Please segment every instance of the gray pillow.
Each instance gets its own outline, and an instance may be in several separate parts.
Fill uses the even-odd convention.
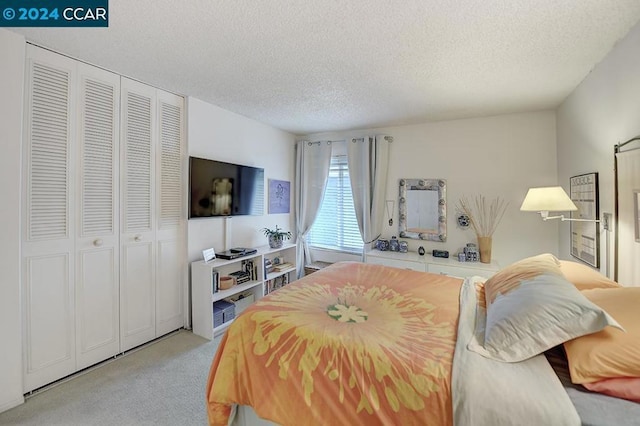
[[[498,293],[492,303],[487,302],[487,309],[478,309],[474,337],[468,346],[469,349],[491,359],[508,362],[516,362],[530,358],[566,341],[588,334],[597,332],[610,325],[624,330],[609,314],[586,298],[570,283],[560,275],[546,272],[539,275],[521,280],[504,294]]]

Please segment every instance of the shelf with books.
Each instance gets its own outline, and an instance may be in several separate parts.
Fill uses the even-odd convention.
[[[249,281],[249,282],[233,286],[231,289],[225,290],[220,290],[216,292],[212,293],[212,302],[225,299],[247,290],[251,290],[260,285],[264,282],[260,281]]]
[[[192,329],[194,333],[209,339],[225,331],[230,324],[231,320],[214,327],[214,312],[213,303],[223,300],[229,301],[248,291],[253,296],[252,300],[256,301],[273,290],[295,280],[296,262],[296,244],[286,244],[279,248],[273,249],[267,246],[258,248],[256,253],[230,260],[216,259],[208,262],[196,261],[191,263],[191,287]],[[248,277],[249,281],[234,285],[227,289],[220,289],[220,279],[222,277],[234,277],[237,282]],[[267,273],[265,260],[271,262],[276,261],[280,271],[274,271]],[[247,301],[242,304],[244,308],[251,303]]]
[[[283,273],[272,279],[266,280],[263,287],[263,293],[266,295],[288,284],[289,284],[289,276],[287,273]]]
[[[271,280],[276,278],[290,273],[291,272],[295,272],[296,268],[292,266],[288,268],[281,271],[277,271],[271,272],[267,274],[266,280]]]

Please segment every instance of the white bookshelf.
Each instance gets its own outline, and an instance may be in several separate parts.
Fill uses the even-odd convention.
[[[264,296],[264,290],[271,280],[286,276],[289,282],[295,281],[296,261],[296,244],[284,244],[281,248],[273,249],[267,246],[257,248],[257,253],[229,260],[217,259],[208,262],[196,261],[191,263],[191,295],[192,317],[192,329],[194,333],[210,340],[227,329],[232,321],[228,321],[217,327],[214,327],[213,316],[213,303],[248,291],[252,291],[255,301]],[[242,261],[251,260],[257,267],[257,279],[233,287],[227,290],[214,291],[213,272],[217,271],[220,277],[242,269]],[[292,267],[282,271],[269,273],[265,278],[264,259],[272,260],[278,256],[283,258],[284,262],[291,263]]]

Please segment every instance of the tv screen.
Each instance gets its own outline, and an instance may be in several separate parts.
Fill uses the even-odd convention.
[[[190,191],[190,209],[189,218],[246,215],[262,215],[264,211],[264,169],[260,168],[194,157],[190,157],[189,187]]]

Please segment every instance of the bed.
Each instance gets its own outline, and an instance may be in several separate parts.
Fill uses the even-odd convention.
[[[557,374],[543,353],[569,338],[620,325],[605,312],[579,299],[580,324],[570,331],[562,324],[552,337],[544,327],[543,337],[533,342],[530,335],[521,342],[512,342],[499,322],[521,317],[522,306],[505,296],[516,298],[524,287],[522,298],[529,299],[533,286],[555,280],[559,270],[547,271],[544,263],[537,259],[523,269],[510,269],[493,281],[478,277],[463,279],[355,262],[340,262],[301,279],[261,299],[243,312],[229,328],[221,341],[210,370],[206,393],[208,416],[211,425],[241,424],[326,425],[414,425],[527,425],[534,424],[581,425],[580,416]]]

